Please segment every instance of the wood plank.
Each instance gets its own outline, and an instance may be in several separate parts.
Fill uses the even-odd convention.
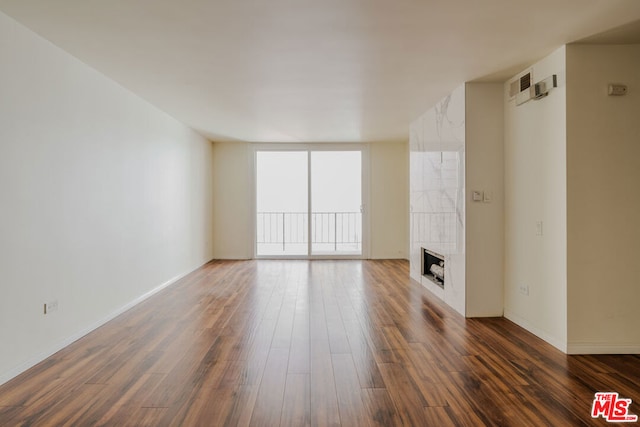
[[[219,425],[223,426],[274,425],[348,426],[355,425],[594,425],[590,410],[595,391],[615,391],[633,400],[631,411],[636,413],[640,395],[640,355],[568,356],[504,318],[465,319],[410,278],[405,260],[367,261],[213,261],[0,387],[0,425],[131,425]]]
[[[310,374],[288,374],[286,382],[284,398],[284,403],[281,416],[280,426],[285,427],[302,427],[311,425],[311,413],[310,409],[311,405],[310,392]]]
[[[453,427],[457,427],[461,425],[456,420],[451,417],[450,413],[450,409],[447,407],[424,407],[425,415],[426,426]]]
[[[237,391],[233,393],[233,397],[230,409],[226,417],[223,422],[216,424],[211,422],[211,425],[222,425],[230,427],[242,427],[249,426],[257,398],[259,387],[256,385],[242,385]],[[202,423],[201,419],[198,423]]]
[[[297,296],[291,341],[288,371],[289,373],[298,374],[310,374],[310,322],[309,299],[308,291],[305,284],[305,288],[299,287],[299,291]]]
[[[287,374],[287,369],[289,350],[280,348],[272,348],[269,355],[265,368],[263,377],[259,388],[256,402],[253,411],[250,424],[252,426],[263,426],[265,427],[279,425],[281,418]]]
[[[413,425],[418,426],[427,425],[425,420],[424,407],[428,406],[419,389],[409,376],[405,369],[401,365],[394,363],[382,364],[380,368],[386,387],[396,407],[404,425]]]
[[[146,373],[128,389],[125,392],[112,390],[108,392],[118,399],[110,407],[102,410],[100,419],[97,421],[96,426],[103,426],[117,424],[126,424],[131,418],[131,414],[140,411],[141,423],[148,422],[143,420],[145,420],[152,416],[163,416],[165,411],[151,411],[148,409],[166,409],[164,408],[152,408],[144,407],[143,403],[147,393],[151,390],[155,389],[162,380],[164,376],[163,374],[150,374]],[[109,387],[118,387],[115,384]]]
[[[320,427],[340,425],[340,420],[331,353],[324,305],[322,284],[316,282],[312,279],[309,284],[310,288],[310,300],[309,304],[310,318],[310,380],[311,388],[310,392],[311,398],[311,425]]]
[[[399,426],[403,424],[398,414],[395,406],[386,389],[382,388],[371,388],[369,389],[364,389],[362,397],[371,425],[384,427],[391,426]]]
[[[330,347],[333,354],[343,353],[350,353],[351,350],[349,344],[345,328],[342,319],[335,294],[335,289],[327,286],[323,296],[324,302],[324,307],[326,315],[326,325],[328,333]]]
[[[343,354],[332,354],[332,359],[340,417],[341,423],[346,426],[368,426],[370,425],[364,405],[363,398],[363,394],[355,369],[353,360],[350,354]]]

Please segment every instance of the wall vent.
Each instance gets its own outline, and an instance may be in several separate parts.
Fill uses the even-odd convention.
[[[550,90],[558,86],[557,77],[555,74],[548,77],[534,84],[532,70],[530,69],[511,80],[509,84],[509,96],[511,101],[515,99],[516,105],[520,105],[532,99],[541,99],[545,97],[549,94]]]
[[[531,71],[529,71],[516,78],[510,82],[509,93],[510,99],[514,99],[522,92],[526,91],[531,88],[532,84],[532,75]]]
[[[516,105],[520,105],[535,97],[535,87],[533,83],[533,74],[531,69],[529,69],[512,80],[509,84],[509,94],[510,100],[516,99]]]
[[[521,92],[531,87],[532,83],[531,73],[530,72],[520,77],[520,89],[519,91]]]

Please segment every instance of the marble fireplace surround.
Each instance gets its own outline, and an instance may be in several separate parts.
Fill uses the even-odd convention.
[[[465,167],[465,87],[461,86],[441,100],[436,106],[412,123],[410,141],[410,226],[411,230],[410,251],[411,274],[413,278],[461,313],[465,314],[465,196]],[[423,274],[423,248],[443,256],[445,263],[444,267],[445,287],[437,283]]]
[[[474,82],[462,84],[412,123],[410,132],[410,276],[465,317],[503,316],[504,195],[503,84]],[[422,274],[423,248],[444,256],[445,287],[440,286]],[[470,195],[481,194],[480,198]]]

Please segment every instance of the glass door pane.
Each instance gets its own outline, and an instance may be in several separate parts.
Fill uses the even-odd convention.
[[[311,219],[310,230],[312,255],[362,255],[362,214],[361,210],[362,200],[362,172],[361,168],[362,156],[360,151],[311,151]]]
[[[308,254],[308,153],[304,151],[257,151],[256,156],[256,252],[257,256],[304,256]]]

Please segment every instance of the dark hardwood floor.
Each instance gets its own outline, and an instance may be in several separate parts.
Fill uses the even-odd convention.
[[[590,412],[595,391],[615,391],[632,400],[631,412],[640,413],[640,356],[567,356],[504,318],[464,319],[408,277],[408,263],[401,261],[214,261],[0,387],[0,425],[148,426],[306,426],[396,426],[545,426],[608,425],[604,419],[591,419]]]

